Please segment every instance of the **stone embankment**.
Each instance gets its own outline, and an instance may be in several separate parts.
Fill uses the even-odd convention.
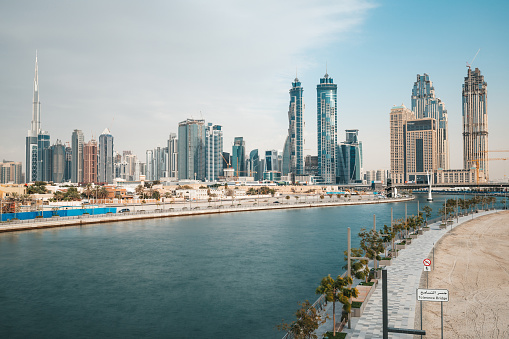
[[[193,209],[187,209],[187,207],[176,208],[172,208],[167,205],[165,209],[161,209],[152,211],[143,211],[113,214],[111,213],[100,215],[86,215],[71,217],[58,217],[20,221],[4,222],[0,224],[0,232],[7,232],[20,231],[69,226],[78,226],[101,223],[108,223],[126,221],[147,219],[190,216],[227,213],[257,211],[308,208],[343,206],[400,202],[410,201],[415,197],[404,197],[402,198],[375,199],[367,200],[362,199],[353,201],[322,202],[300,203],[287,204],[285,203],[276,204],[272,203],[268,204],[257,204],[236,206],[232,205],[208,206],[196,207]]]

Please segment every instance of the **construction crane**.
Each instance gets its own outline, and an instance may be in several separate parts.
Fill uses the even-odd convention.
[[[476,163],[476,184],[479,184],[479,162],[482,161],[488,161],[505,160],[509,160],[509,158],[488,158],[486,159],[475,159],[471,160],[471,161]],[[487,152],[491,152],[489,151],[484,151]]]
[[[471,65],[472,65],[475,59],[480,51],[480,47],[477,52],[471,62],[469,64],[467,61],[466,66],[467,67],[470,69],[471,69]]]

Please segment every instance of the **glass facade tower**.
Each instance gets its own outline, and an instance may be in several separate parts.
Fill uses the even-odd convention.
[[[26,138],[26,156],[25,163],[26,167],[25,171],[26,175],[25,181],[28,183],[38,180],[38,167],[40,167],[39,160],[38,137],[41,131],[40,120],[40,102],[39,97],[38,74],[38,68],[37,53],[36,53],[34,82],[33,87],[33,109],[32,114],[31,127]]]
[[[357,183],[362,182],[362,143],[358,141],[358,130],[346,130],[346,141],[341,143],[338,147],[337,152],[337,171],[338,183],[342,184]]]
[[[187,119],[187,120],[179,123],[178,136],[178,179],[188,179],[205,180],[205,120],[199,120]]]
[[[240,176],[245,175],[245,142],[242,137],[234,137],[234,144],[232,147],[231,164],[235,172],[234,176]]]
[[[437,121],[437,138],[436,136],[437,145],[436,149],[437,155],[437,167],[443,169],[449,169],[450,165],[449,160],[449,149],[448,126],[448,115],[443,102],[435,96],[435,90],[432,83],[429,79],[429,75],[425,73],[424,75],[417,75],[417,80],[414,84],[411,100],[412,104],[412,111],[414,112],[416,119],[432,118]]]
[[[283,153],[283,159],[282,174],[285,175],[292,173],[296,175],[300,175],[304,174],[304,168],[303,149],[304,145],[303,132],[303,89],[298,78],[295,79],[289,92],[290,94],[290,101],[288,115],[289,123],[288,134]]]
[[[318,165],[319,175],[323,184],[332,184],[336,183],[336,163],[337,127],[337,85],[333,83],[333,79],[326,73],[317,86],[317,125]]]

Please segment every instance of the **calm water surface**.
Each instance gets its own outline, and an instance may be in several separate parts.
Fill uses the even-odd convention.
[[[330,274],[334,276],[343,272],[343,252],[346,248],[347,227],[351,227],[354,237],[362,227],[372,227],[373,214],[377,214],[377,226],[390,223],[390,210],[393,206],[395,219],[404,216],[404,203],[259,212],[162,219],[0,234],[0,338],[89,338],[93,337],[126,338],[148,337],[161,338],[281,338],[282,334],[273,328],[284,319],[291,321],[299,301],[316,299],[314,292],[322,277]],[[436,195],[432,207],[436,211],[446,197]],[[408,215],[416,214],[416,202],[409,202]],[[358,246],[358,239],[353,238],[353,246]],[[422,208],[426,196],[420,196]]]

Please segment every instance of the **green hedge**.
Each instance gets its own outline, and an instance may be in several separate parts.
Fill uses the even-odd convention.
[[[362,302],[358,302],[354,301],[353,303],[352,301],[352,308],[360,308],[362,306]]]

